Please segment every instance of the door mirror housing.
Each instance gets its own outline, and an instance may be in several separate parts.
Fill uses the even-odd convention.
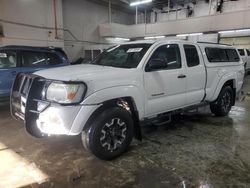
[[[151,59],[150,61],[149,59],[148,65],[147,63],[146,70],[144,71],[149,72],[153,71],[167,68],[167,66],[166,62],[161,59]]]

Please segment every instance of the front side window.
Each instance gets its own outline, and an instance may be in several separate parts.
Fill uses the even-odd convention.
[[[64,63],[63,62],[56,54],[50,53],[46,53],[47,57],[47,64],[52,65],[56,65]]]
[[[181,58],[179,46],[176,44],[170,44],[162,46],[155,50],[155,51],[151,57],[149,61],[154,60],[164,62],[165,66],[164,70],[174,69],[178,69],[181,68]],[[147,65],[149,65],[148,63]],[[147,67],[146,68],[147,70]]]
[[[16,67],[17,65],[17,53],[13,51],[2,50],[4,51],[0,51],[0,68],[9,68]]]
[[[186,58],[187,64],[188,67],[192,67],[196,66],[200,64],[198,53],[196,47],[193,45],[184,45],[184,49]]]
[[[240,55],[241,56],[245,56],[245,54],[244,49],[238,49],[238,51]]]
[[[123,45],[119,45],[111,48],[105,51],[96,58],[92,63],[93,64],[98,65],[115,67],[122,68],[136,68],[147,51],[151,45],[152,44],[127,44]]]
[[[27,51],[23,51],[21,52],[22,56],[21,60],[22,62],[22,66],[27,67],[32,67],[43,66],[47,64],[46,58],[44,53],[39,52]]]

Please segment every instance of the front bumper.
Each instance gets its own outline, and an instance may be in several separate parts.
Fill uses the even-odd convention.
[[[38,117],[36,121],[33,126],[37,126],[41,132],[46,134],[53,135],[77,135],[81,133],[87,121],[91,115],[99,106],[95,105],[85,106],[58,106],[60,105],[52,106],[54,105],[47,107],[43,112],[39,113]]]
[[[26,129],[30,134],[34,136],[39,137],[44,134],[49,135],[77,135],[81,133],[87,121],[91,115],[100,105],[62,105],[54,103],[49,102],[43,99],[43,92],[45,87],[47,87],[47,83],[46,79],[33,75],[21,74],[17,76],[17,77],[14,83],[11,95],[11,113],[14,118],[19,120],[24,121]]]

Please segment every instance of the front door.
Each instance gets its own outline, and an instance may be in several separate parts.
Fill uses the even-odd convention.
[[[165,67],[159,70],[155,70],[149,71],[144,73],[144,81],[146,93],[145,106],[145,111],[147,117],[151,116],[168,111],[172,110],[177,109],[186,105],[186,68],[182,62],[181,54],[180,49],[178,44],[166,44],[158,47],[153,53],[149,60],[161,61],[165,63]],[[146,69],[147,69],[148,64],[147,62]]]

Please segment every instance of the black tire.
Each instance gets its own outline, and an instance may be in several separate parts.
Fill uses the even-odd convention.
[[[82,131],[82,141],[84,148],[91,151],[94,155],[100,159],[105,160],[111,160],[119,156],[127,150],[132,140],[133,136],[134,129],[133,120],[129,112],[121,107],[113,107],[103,111],[102,113],[95,118],[87,130]]]
[[[233,102],[234,98],[233,89],[229,86],[224,86],[221,91],[217,99],[217,100],[210,104],[210,106],[211,112],[217,116],[226,116],[230,112]]]

